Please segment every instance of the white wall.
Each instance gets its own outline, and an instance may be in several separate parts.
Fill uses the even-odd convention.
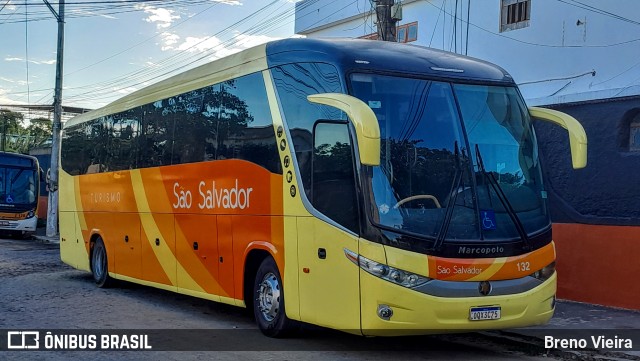
[[[403,19],[398,25],[418,21],[418,39],[414,44],[452,51],[487,60],[504,67],[520,83],[522,92],[529,104],[548,104],[640,94],[640,0],[561,0],[532,0],[530,27],[500,33],[500,0],[471,0],[470,4],[467,48],[467,0],[458,0],[458,5],[455,41],[453,36],[454,28],[455,0],[404,0]],[[297,4],[295,32],[312,37],[357,37],[376,32],[375,19],[369,0],[306,0]],[[632,23],[581,8],[587,5],[638,22]],[[593,70],[597,72],[595,76],[588,75],[572,79],[543,81],[551,79],[572,77]],[[578,19],[586,24],[576,26]]]

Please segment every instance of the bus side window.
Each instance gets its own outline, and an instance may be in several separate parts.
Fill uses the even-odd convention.
[[[313,149],[313,128],[317,119],[326,119],[347,120],[346,115],[336,108],[307,101],[307,95],[323,93],[344,93],[339,73],[333,65],[322,63],[293,63],[271,69],[280,102],[285,116],[285,121],[290,131],[292,144],[292,148],[295,152],[299,174],[302,182],[300,188],[311,202],[311,180],[312,176],[311,161]]]
[[[282,174],[280,159],[270,111],[263,77],[261,73],[252,73],[221,84],[221,87],[224,91],[221,101],[224,117],[221,121],[228,127],[225,141],[228,145],[225,157],[229,158],[246,160],[263,167],[273,173]]]
[[[143,106],[142,127],[140,138],[139,162],[138,166],[142,168],[149,167],[155,167],[167,165],[171,165],[174,131],[174,117],[171,110],[172,102],[165,99],[149,104]]]
[[[358,211],[356,193],[353,150],[347,123],[339,123],[318,121],[314,128],[314,149],[312,159],[312,203],[314,208],[339,224],[354,232],[359,233],[358,222]]]
[[[84,125],[76,125],[70,128],[65,128],[62,139],[61,156],[61,164],[63,169],[71,175],[76,175],[83,174],[86,172],[91,151],[90,149],[88,137],[90,134],[90,126]]]
[[[87,153],[86,161],[83,165],[83,168],[79,170],[79,174],[92,173],[97,173],[105,171],[105,165],[109,135],[109,122],[103,117],[89,121],[86,125],[86,140],[85,144]]]

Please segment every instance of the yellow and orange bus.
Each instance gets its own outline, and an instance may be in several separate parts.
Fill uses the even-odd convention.
[[[38,207],[39,183],[41,179],[41,170],[38,162],[36,158],[31,156],[8,152],[0,152],[0,232],[21,236],[33,233],[36,231],[38,219]]]
[[[555,252],[531,116],[555,123],[568,130],[574,168],[586,166],[586,136],[578,121],[562,113],[538,108],[527,108],[512,78],[501,68],[479,60],[416,46],[363,40],[286,39],[258,46],[185,72],[131,94],[100,109],[75,117],[65,125],[61,149],[60,194],[61,259],[74,267],[92,272],[99,287],[119,279],[252,309],[261,332],[273,337],[285,336],[300,321],[364,335],[420,334],[456,330],[491,329],[544,324],[554,313],[556,285]]]

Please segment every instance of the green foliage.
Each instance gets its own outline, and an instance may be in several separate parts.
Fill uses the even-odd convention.
[[[31,120],[29,125],[26,125],[23,114],[4,109],[0,109],[0,150],[21,153],[28,153],[29,149],[34,148],[44,141],[50,138],[52,133],[52,124],[51,120],[44,118],[36,118]]]
[[[36,146],[46,140],[52,137],[52,121],[48,119],[44,118],[36,118],[31,120],[30,125],[26,127],[26,130],[29,135],[34,138],[32,141],[33,146]]]

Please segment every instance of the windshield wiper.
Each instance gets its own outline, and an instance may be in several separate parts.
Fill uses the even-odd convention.
[[[460,192],[460,186],[462,182],[463,174],[460,158],[460,154],[457,140],[454,144],[454,152],[456,168],[454,179],[447,204],[446,205],[446,213],[435,241],[433,248],[436,250],[440,249],[445,238],[452,218],[455,204],[457,197]]]
[[[481,154],[477,143],[475,146],[475,151],[479,169],[488,181],[500,201],[507,211],[508,214],[515,226],[520,236],[525,244],[525,249],[530,250],[530,240],[517,214],[500,186],[493,173],[486,172]],[[489,199],[491,199],[491,194],[488,194]]]

